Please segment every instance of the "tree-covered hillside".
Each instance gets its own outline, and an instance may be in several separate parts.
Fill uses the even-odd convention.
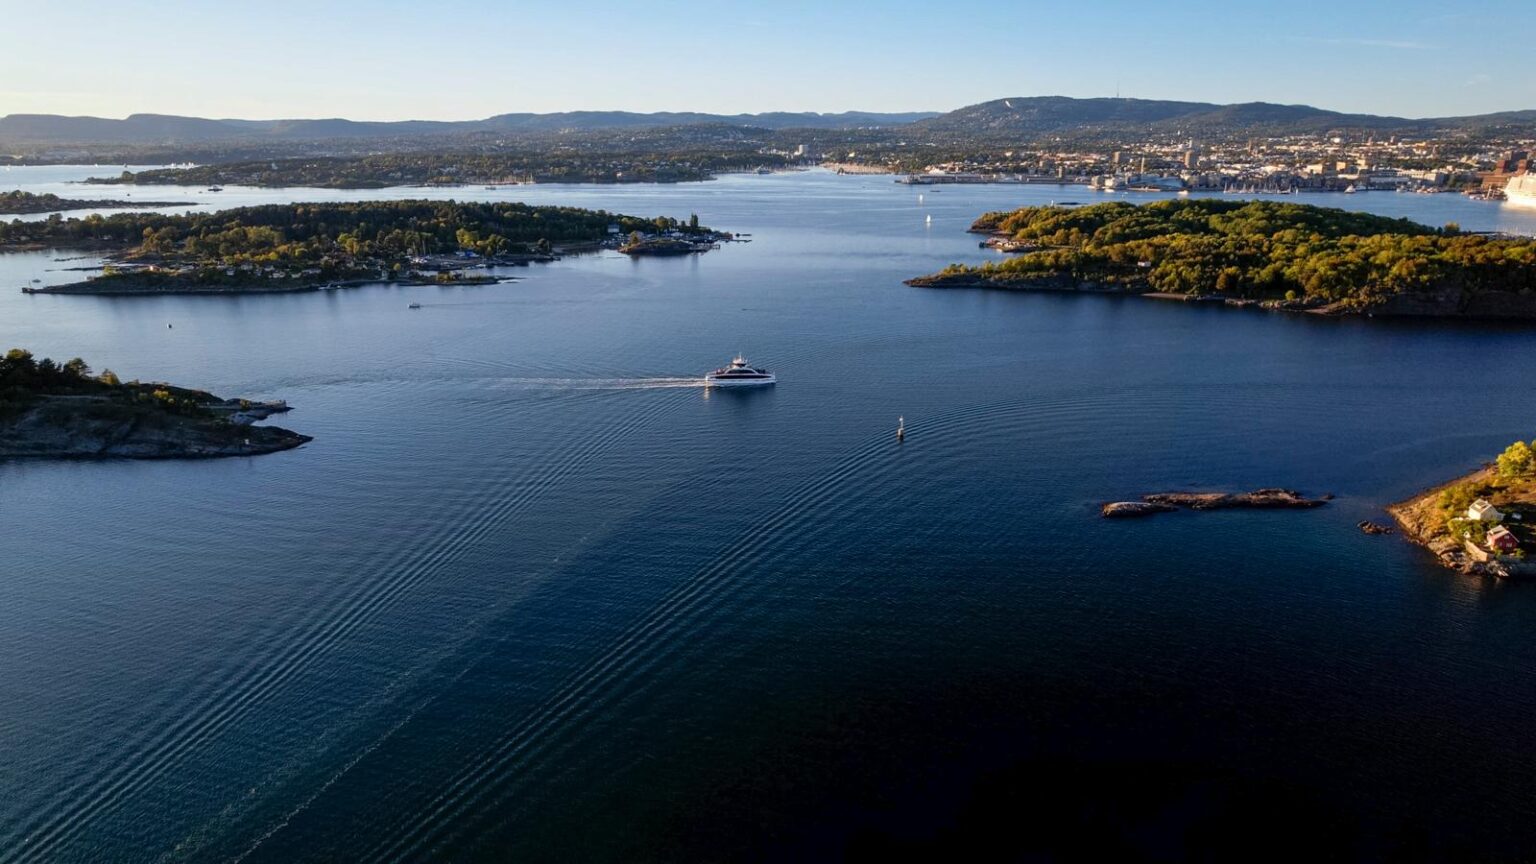
[[[1074,283],[1133,290],[1286,301],[1309,307],[1332,305],[1343,310],[1367,311],[1393,298],[1433,297],[1438,305],[1457,304],[1462,310],[1473,297],[1496,293],[1518,299],[1522,308],[1536,297],[1536,240],[1462,234],[1454,225],[1437,230],[1414,222],[1328,208],[1284,203],[1217,200],[1175,200],[1146,204],[1108,203],[1079,208],[1033,207],[981,216],[972,229],[1006,236],[1026,252],[1018,257],[973,268],[951,267],[930,284],[987,284],[1000,287]]]

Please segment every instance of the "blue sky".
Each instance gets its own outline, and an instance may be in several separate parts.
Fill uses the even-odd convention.
[[[1535,45],[1529,2],[1439,2],[1100,2],[676,2],[672,0],[549,2],[395,2],[262,0],[38,3],[33,0],[0,0],[0,114],[34,112],[119,116],[139,112],[254,118],[343,116],[358,119],[467,119],[505,112],[587,109],[738,111],[944,110],[994,98],[1025,95],[1124,96],[1227,102],[1261,100],[1403,116],[1442,116],[1536,107]]]

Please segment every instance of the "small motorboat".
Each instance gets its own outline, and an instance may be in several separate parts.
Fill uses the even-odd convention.
[[[422,304],[418,302],[413,302],[408,305],[408,309],[418,309],[422,308]]]
[[[762,386],[776,384],[776,378],[769,370],[750,366],[742,356],[737,355],[728,366],[711,371],[705,375],[705,383],[707,387],[744,386]]]

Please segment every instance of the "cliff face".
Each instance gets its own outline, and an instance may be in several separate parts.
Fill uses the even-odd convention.
[[[1536,292],[1496,291],[1471,291],[1454,282],[1426,291],[1396,294],[1363,308],[1344,302],[1321,306],[1303,301],[1251,300],[1214,294],[1184,295],[1184,299],[1215,300],[1225,299],[1229,306],[1257,306],[1278,311],[1292,311],[1331,315],[1369,314],[1382,317],[1416,317],[1536,320]],[[1081,279],[1070,274],[1051,274],[1020,278],[994,278],[979,270],[966,269],[916,277],[905,281],[906,285],[929,288],[988,288],[1013,291],[1142,294],[1167,299],[1179,299],[1180,295],[1150,293],[1144,282],[1110,283]]]
[[[1070,274],[1045,275],[1021,279],[994,279],[979,271],[967,270],[958,272],[943,272],[917,277],[904,281],[908,286],[931,288],[993,288],[1003,290],[1050,292],[1118,293],[1133,294],[1146,291],[1144,284],[1122,285],[1078,279]]]
[[[1520,293],[1505,291],[1464,292],[1458,285],[1448,285],[1435,291],[1396,294],[1369,310],[1376,315],[1414,317],[1455,317],[1521,319],[1536,320],[1536,293]]]
[[[235,425],[215,418],[179,416],[145,406],[119,404],[102,399],[45,399],[0,416],[0,458],[200,458],[265,454],[296,447],[313,439],[279,427]]]

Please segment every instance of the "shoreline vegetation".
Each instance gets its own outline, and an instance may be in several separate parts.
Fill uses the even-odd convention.
[[[529,184],[592,183],[606,184],[702,182],[715,179],[718,174],[794,167],[795,161],[780,154],[718,149],[688,149],[677,152],[564,152],[554,149],[511,154],[444,152],[418,152],[306,158],[267,159],[121,172],[118,176],[88,178],[84,183],[102,185],[152,185],[237,186],[275,188],[296,186],[341,189],[373,189],[400,186],[518,185]]]
[[[50,193],[40,195],[19,190],[0,192],[0,215],[22,215],[96,209],[139,209],[186,206],[187,202],[134,201],[110,199],[99,199],[95,200],[62,198]]]
[[[38,361],[29,351],[17,348],[0,357],[0,459],[27,458],[97,459],[102,458],[204,458],[258,455],[299,447],[313,438],[283,428],[251,425],[256,421],[290,409],[285,402],[256,403],[240,399],[221,399],[207,392],[158,383],[122,382],[109,369],[96,376],[79,357],[61,364],[47,358]]]
[[[1432,552],[1443,566],[1463,573],[1490,575],[1503,578],[1536,576],[1536,561],[1532,560],[1531,550],[1536,550],[1536,443],[1521,442],[1512,443],[1494,462],[1387,508],[1406,538]]]
[[[648,219],[585,209],[504,202],[400,201],[268,205],[185,215],[134,213],[66,219],[55,216],[36,222],[0,222],[0,251],[47,248],[106,250],[108,262],[100,276],[78,282],[43,287],[23,286],[25,293],[116,295],[180,294],[285,293],[381,283],[469,285],[511,281],[491,274],[489,268],[555,261],[563,251],[630,246],[662,241],[687,244],[690,251],[703,251],[734,237],[699,225],[696,214],[684,222],[667,216]]]
[[[1174,200],[1138,205],[1116,202],[1081,207],[1047,206],[984,214],[968,230],[990,236],[984,244],[1018,256],[977,266],[952,265],[935,274],[909,279],[906,284],[921,287],[1119,294],[1317,314],[1536,320],[1536,240],[1463,233],[1453,224],[1437,230],[1411,221],[1308,205],[1259,201]]]

